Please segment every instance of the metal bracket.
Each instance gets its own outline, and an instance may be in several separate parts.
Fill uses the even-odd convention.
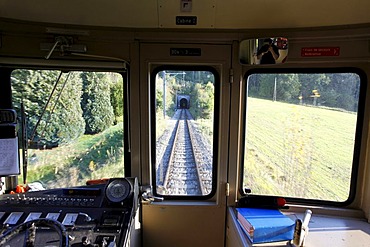
[[[142,203],[151,204],[149,203],[156,202],[160,202],[164,200],[164,198],[162,197],[158,197],[153,195],[152,192],[152,186],[141,186],[140,191],[142,192],[141,196],[142,200]]]
[[[52,55],[54,51],[60,51],[62,55],[67,52],[80,52],[84,53],[88,50],[87,49],[85,45],[81,45],[73,44],[73,39],[72,37],[64,36],[57,36],[54,43],[44,43],[40,44],[40,49],[49,51],[47,55],[46,54],[45,59],[49,59],[51,55]]]

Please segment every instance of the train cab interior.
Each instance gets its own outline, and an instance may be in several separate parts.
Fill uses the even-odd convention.
[[[99,1],[0,0],[0,246],[176,247],[319,246],[370,246],[370,58],[370,1],[356,0],[349,1],[243,0],[121,0]]]

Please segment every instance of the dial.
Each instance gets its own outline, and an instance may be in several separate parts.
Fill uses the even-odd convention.
[[[131,186],[129,182],[125,179],[116,179],[109,183],[106,189],[106,195],[109,201],[114,203],[121,202],[127,198],[131,192]]]

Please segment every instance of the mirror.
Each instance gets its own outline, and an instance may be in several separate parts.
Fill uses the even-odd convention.
[[[283,63],[286,61],[288,53],[288,42],[287,38],[281,37],[270,37],[268,38],[250,39],[241,41],[239,49],[239,57],[240,63],[245,65],[270,64],[278,64]]]

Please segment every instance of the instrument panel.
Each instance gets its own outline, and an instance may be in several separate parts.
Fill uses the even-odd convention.
[[[138,206],[138,183],[136,178],[113,178],[106,181],[102,184],[89,185],[70,188],[65,188],[31,192],[22,194],[0,195],[0,246],[2,236],[4,236],[21,225],[46,219],[50,221],[58,221],[67,232],[69,240],[69,245],[74,247],[83,246],[125,246],[125,242],[129,240],[129,230]],[[36,238],[32,241],[37,241],[40,246],[59,246],[58,233],[49,227],[39,227],[36,231]],[[21,243],[26,238],[23,236],[7,241],[7,246],[22,246]]]

